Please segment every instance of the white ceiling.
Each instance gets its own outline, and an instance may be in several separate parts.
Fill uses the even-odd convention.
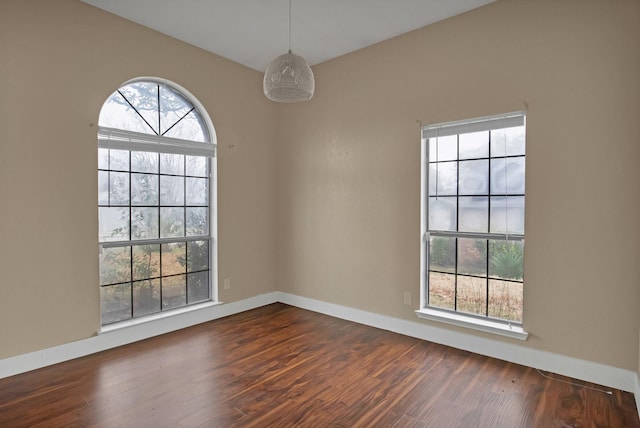
[[[262,72],[266,69],[268,63],[288,50],[289,0],[82,0],[85,2]],[[291,47],[293,52],[303,57],[312,65],[319,63],[487,4],[496,0],[292,0],[291,35]]]

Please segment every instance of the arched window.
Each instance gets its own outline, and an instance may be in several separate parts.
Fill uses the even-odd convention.
[[[101,109],[99,120],[98,183],[101,321],[103,325],[157,313],[213,299],[213,273],[215,246],[213,235],[215,202],[213,181],[215,177],[215,134],[211,122],[195,99],[183,90],[165,81],[133,80],[111,94]]]

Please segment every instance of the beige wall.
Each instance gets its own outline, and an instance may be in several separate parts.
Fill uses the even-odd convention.
[[[175,82],[193,93],[208,111],[216,128],[219,146],[218,170],[219,234],[219,278],[230,277],[232,289],[220,292],[221,300],[228,302],[275,290],[275,156],[277,108],[262,96],[261,74],[74,0],[2,0],[0,4],[0,270],[0,358],[7,357],[91,336],[99,327],[97,239],[97,118],[104,100],[126,80],[140,76],[158,76]]]
[[[414,321],[419,295],[419,126],[415,120],[434,123],[528,108],[525,327],[532,335],[523,345],[634,370],[640,364],[638,332],[639,314],[640,195],[635,188],[640,181],[640,126],[640,3],[636,0],[582,0],[502,1],[314,67],[318,93],[310,103],[280,106],[266,101],[261,92],[261,74],[73,0],[7,0],[0,2],[0,281],[0,359],[87,337],[99,328],[96,187],[96,120],[103,101],[122,81],[149,74],[174,81],[198,97],[211,116],[219,139],[219,278],[232,278],[232,288],[219,296],[228,303],[275,289]],[[403,291],[412,292],[414,305],[403,305]]]
[[[640,217],[639,170],[640,142],[640,2],[629,0],[501,1],[314,67],[317,95],[309,104],[288,106],[283,109],[283,143],[279,145],[278,284],[283,291],[418,322],[414,313],[419,297],[420,151],[418,120],[433,123],[527,109],[527,185],[524,326],[531,334],[525,346],[634,370],[638,364]],[[414,305],[403,305],[403,291],[412,292]]]

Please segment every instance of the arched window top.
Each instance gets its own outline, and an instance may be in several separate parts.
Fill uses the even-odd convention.
[[[102,107],[99,118],[99,126],[108,128],[134,132],[159,137],[164,137],[197,142],[214,142],[206,120],[194,101],[190,101],[183,91],[179,91],[167,83],[148,80],[138,80],[127,83],[111,94]]]

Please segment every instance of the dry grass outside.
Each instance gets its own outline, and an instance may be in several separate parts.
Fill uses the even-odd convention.
[[[457,310],[463,312],[484,315],[487,307],[487,299],[488,297],[488,316],[520,322],[522,321],[523,296],[523,287],[522,283],[493,279],[489,279],[489,295],[487,296],[486,287],[486,279],[458,276],[457,293]],[[452,310],[456,307],[454,303],[456,292],[455,275],[429,272],[429,305]]]

